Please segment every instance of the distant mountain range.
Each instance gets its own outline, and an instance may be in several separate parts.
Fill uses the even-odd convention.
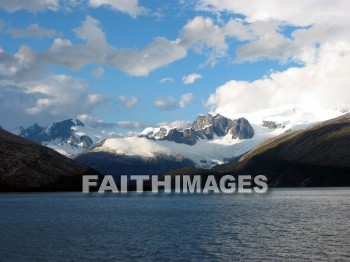
[[[71,119],[56,123],[48,127],[42,127],[38,125],[20,129],[21,138],[0,128],[0,191],[14,191],[81,190],[81,174],[110,174],[116,176],[124,174],[176,175],[191,174],[215,174],[218,178],[226,174],[248,174],[255,175],[262,174],[268,177],[270,186],[282,187],[319,186],[350,186],[350,113],[300,130],[288,131],[284,125],[271,121],[264,121],[261,125],[251,124],[244,118],[233,120],[217,115],[207,115],[199,116],[185,128],[175,128],[167,126],[145,129],[138,137],[110,138],[91,145],[92,138],[80,130],[86,128],[82,122]],[[69,159],[51,149],[39,144],[76,148],[78,153],[75,160]],[[94,135],[95,140],[102,138]],[[95,169],[83,167],[89,166]]]
[[[116,138],[106,139],[89,148],[78,154],[75,160],[85,165],[93,167],[103,173],[117,176],[125,174],[143,174],[158,175],[171,170],[187,167],[199,167],[208,168],[220,164],[227,163],[236,157],[250,150],[272,134],[275,130],[266,127],[256,126],[256,132],[247,119],[243,118],[232,120],[221,115],[200,115],[191,123],[186,128],[164,126],[153,128],[146,128],[138,137]]]
[[[91,146],[102,138],[99,136],[92,136],[87,134],[89,130],[87,132],[85,125],[79,120],[68,119],[63,121],[53,123],[51,126],[41,126],[36,123],[26,128],[22,127],[18,127],[18,135],[24,138],[28,139],[32,141],[49,147],[53,149],[66,156],[72,157],[79,152]]]

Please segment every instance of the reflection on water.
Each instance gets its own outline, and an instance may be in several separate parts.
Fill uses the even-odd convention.
[[[0,194],[0,256],[4,261],[33,260],[97,260],[129,259],[134,260],[199,260],[203,259],[218,260],[254,259],[259,260],[298,260],[302,259],[313,260],[350,260],[350,189],[310,189],[308,190],[274,190],[265,195],[256,194],[244,195],[240,194],[228,195],[155,195],[151,193],[122,195],[114,194],[100,195],[96,194],[86,195],[80,193],[32,194]]]

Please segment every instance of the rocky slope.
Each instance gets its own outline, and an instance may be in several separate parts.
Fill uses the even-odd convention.
[[[320,123],[307,129],[296,131],[291,131],[271,139],[263,143],[259,146],[242,157],[238,163],[220,171],[225,172],[259,174],[263,174],[268,176],[270,186],[350,186],[350,113],[337,118]]]
[[[83,166],[72,160],[65,157],[51,149],[10,133],[4,130],[0,130],[0,191],[58,191],[81,190],[82,175],[87,174],[99,174],[97,171]]]

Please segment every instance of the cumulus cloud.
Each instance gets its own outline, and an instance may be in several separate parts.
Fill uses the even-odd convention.
[[[133,96],[120,96],[119,95],[118,100],[123,106],[127,108],[131,108],[135,106],[139,101],[139,99],[137,97]]]
[[[37,62],[37,56],[36,52],[26,45],[22,45],[19,49],[15,54],[11,54],[4,51],[0,49],[0,79],[9,79],[17,81],[22,81],[26,79],[30,79],[31,80],[36,79],[44,74],[45,70],[43,64]]]
[[[288,3],[277,0],[271,0],[267,1],[253,0],[238,1],[232,0],[199,0],[197,3],[197,9],[215,12],[223,12],[238,13],[245,16],[247,22],[266,21],[275,20],[288,22],[290,24],[304,26],[315,24],[344,23],[349,22],[349,17],[344,10],[348,10],[350,7],[350,2],[346,0],[323,1],[315,0],[310,0],[306,1],[302,0],[296,0]]]
[[[101,28],[100,22],[91,16],[87,16],[80,27],[74,29],[77,38],[84,43],[74,44],[69,40],[59,37],[55,38],[50,48],[44,51],[36,52],[36,61],[32,64],[36,67],[43,64],[45,68],[49,64],[58,65],[62,65],[72,70],[78,70],[87,65],[97,63],[104,65],[112,66],[121,70],[132,76],[146,76],[152,71],[156,69],[172,63],[187,56],[188,49],[194,49],[201,53],[204,52],[208,57],[210,62],[214,63],[217,57],[226,52],[227,46],[225,42],[225,37],[235,35],[241,39],[246,39],[250,38],[251,32],[244,32],[245,28],[240,22],[231,19],[226,25],[221,28],[214,24],[213,20],[200,17],[195,18],[185,25],[178,38],[174,40],[170,40],[164,37],[157,37],[148,45],[142,49],[118,48],[109,44],[106,39],[106,35]],[[203,35],[210,35],[203,32],[211,28],[215,37],[203,37]],[[15,31],[15,35],[19,36],[21,33]]]
[[[15,82],[11,80],[4,80],[0,81],[0,110],[2,113],[1,121],[3,126],[12,128],[19,125],[27,125],[36,122],[47,124],[55,120],[61,120],[66,118],[70,118],[75,115],[90,112],[96,107],[106,102],[110,99],[103,95],[95,93],[88,93],[86,83],[80,79],[75,78],[65,75],[51,75],[45,78],[37,80],[20,82]]]
[[[192,84],[197,80],[203,77],[202,76],[202,75],[194,73],[187,75],[182,78],[184,84]]]
[[[139,5],[138,0],[89,0],[89,3],[88,3],[90,7],[97,8],[102,6],[106,6],[111,8],[114,10],[122,12],[127,14],[134,18],[136,18],[140,15],[144,15],[148,13],[148,11],[146,8]]]
[[[290,68],[285,71],[272,73],[266,77],[252,82],[231,80],[222,86],[217,88],[215,93],[210,96],[207,102],[214,112],[233,117],[240,116],[272,108],[300,108],[306,112],[322,112],[322,110],[348,110],[350,105],[349,89],[350,83],[349,73],[350,73],[348,66],[350,62],[350,42],[326,43],[319,48],[315,62],[307,64],[303,67],[298,68],[294,67]]]
[[[195,49],[196,51],[201,52],[206,46],[211,47],[215,49],[219,52],[227,49],[226,37],[235,37],[240,40],[243,41],[251,39],[253,37],[249,29],[237,20],[232,19],[222,26],[217,25],[212,18],[207,17],[197,16],[188,22],[182,29],[180,33],[181,37],[181,44]]]
[[[180,97],[179,103],[179,107],[181,108],[183,108],[188,104],[193,103],[194,99],[194,98],[193,94],[189,93],[185,94]]]
[[[242,26],[252,34],[252,38],[248,39],[248,43],[242,45],[237,48],[236,55],[238,62],[251,61],[262,59],[276,59],[283,63],[292,60],[303,63],[309,62],[314,59],[313,55],[317,52],[317,46],[330,40],[339,39],[349,41],[348,25],[350,24],[350,17],[343,11],[350,8],[350,2],[346,0],[336,0],[331,3],[326,1],[322,2],[315,0],[306,1],[300,0],[286,3],[276,0],[265,2],[257,0],[240,1],[212,0],[201,0],[197,2],[196,8],[203,11],[207,11],[216,13],[225,12],[244,15]],[[292,32],[290,37],[284,34],[285,27]]]
[[[128,49],[119,49],[112,46],[107,43],[105,34],[101,29],[99,21],[89,16],[88,15],[80,27],[74,30],[78,38],[83,40],[86,44],[75,45],[70,41],[66,39],[56,38],[49,50],[39,54],[40,60],[47,63],[63,65],[73,70],[77,70],[89,64],[98,62],[99,63],[113,66],[133,76],[147,76],[149,72],[173,62],[186,56],[187,52],[185,48],[181,46],[177,40],[171,41],[162,37],[155,38],[153,42],[142,50]]]
[[[99,62],[102,63],[105,61],[107,55],[110,50],[110,46],[107,44],[105,33],[101,30],[99,21],[89,16],[88,15],[80,27],[73,29],[77,37],[85,42],[85,44],[77,45],[73,45],[69,40],[58,38],[55,39],[50,49],[39,54],[40,62],[63,65],[73,70],[77,70],[88,64]]]
[[[55,30],[43,28],[41,27],[37,24],[32,24],[25,28],[10,28],[8,31],[13,38],[51,38],[56,37],[61,35],[61,33]]]
[[[95,78],[99,78],[103,76],[105,74],[105,70],[101,67],[99,67],[95,68],[95,69],[91,71],[91,73]]]
[[[159,83],[164,84],[162,83],[174,82],[174,79],[169,77],[165,78],[164,78],[160,80],[159,79]]]
[[[188,22],[182,29],[180,33],[181,45],[194,50],[198,53],[205,53],[208,57],[207,63],[214,65],[216,62],[217,58],[224,57],[227,53],[228,47],[227,38],[235,38],[240,41],[252,40],[255,37],[252,33],[249,27],[244,26],[242,22],[237,20],[231,19],[225,24],[221,26],[217,25],[212,18],[197,16]]]
[[[153,42],[142,50],[137,50],[125,49],[115,50],[109,57],[106,62],[107,63],[116,67],[133,76],[147,76],[149,72],[161,67],[165,66],[175,61],[185,57],[187,54],[187,50],[179,44],[178,40],[171,41],[163,37],[157,37]]]
[[[87,65],[97,63],[104,65],[112,66],[121,70],[132,76],[146,76],[152,71],[156,69],[172,63],[187,56],[188,49],[193,49],[208,56],[208,61],[214,63],[216,58],[224,54],[227,50],[227,46],[225,42],[225,38],[234,35],[242,40],[251,38],[251,32],[247,29],[239,22],[231,19],[225,26],[221,27],[215,25],[212,19],[208,18],[197,17],[188,22],[180,33],[180,37],[174,40],[170,40],[164,37],[157,37],[148,45],[142,49],[118,48],[109,44],[106,39],[106,35],[101,28],[100,22],[91,16],[87,16],[80,27],[74,29],[77,38],[84,43],[74,44],[69,40],[59,37],[55,38],[50,48],[44,51],[36,52],[36,57],[35,66],[44,64],[45,68],[49,64],[58,65],[62,65],[72,70],[78,70]],[[52,36],[54,32],[41,32],[41,35]],[[204,31],[213,31],[214,37],[203,37],[210,35]],[[20,32],[15,31],[14,34],[19,36]]]

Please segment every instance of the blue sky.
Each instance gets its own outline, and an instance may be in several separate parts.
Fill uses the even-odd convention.
[[[295,1],[298,12],[286,8],[277,1],[270,1],[264,5],[257,1],[213,1],[209,0],[193,1],[159,1],[92,0],[80,1],[38,0],[29,5],[27,1],[14,1],[5,0],[0,3],[0,66],[1,110],[0,125],[7,127],[30,124],[37,122],[43,124],[79,116],[82,120],[103,128],[108,126],[119,132],[139,130],[145,126],[178,120],[193,120],[198,114],[210,111],[227,112],[225,97],[230,97],[237,102],[237,110],[232,109],[232,116],[252,109],[256,106],[257,110],[269,107],[280,106],[268,91],[269,87],[260,87],[263,80],[268,78],[267,86],[288,86],[288,69],[307,70],[322,70],[322,48],[342,42],[348,43],[348,19],[343,10],[349,4],[345,1],[337,1],[331,6],[322,5],[315,1]],[[281,101],[280,104],[299,102],[300,98],[294,93],[288,96],[289,86],[285,97],[293,97],[293,101]],[[226,95],[220,92],[230,82],[232,92]],[[300,81],[306,81],[301,78],[304,71],[296,71],[296,78]],[[254,88],[260,90],[261,97],[254,97]],[[347,51],[348,45],[339,47],[339,52]],[[271,99],[264,104],[255,101]],[[331,18],[337,13],[337,19]],[[237,91],[242,86],[243,92]]]

